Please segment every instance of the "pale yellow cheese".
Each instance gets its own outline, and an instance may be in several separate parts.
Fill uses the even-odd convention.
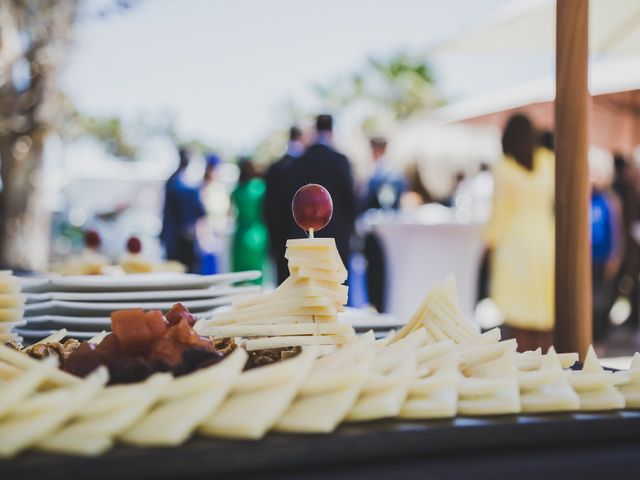
[[[521,409],[519,396],[517,390],[515,386],[510,392],[499,392],[492,396],[478,399],[459,399],[458,404],[458,413],[462,415],[491,415],[514,414],[519,413]]]
[[[334,248],[310,248],[294,246],[287,246],[285,254],[285,258],[289,259],[293,257],[301,257],[328,262],[342,262],[337,250]]]
[[[468,347],[461,348],[461,368],[469,368],[503,356],[507,352],[515,353],[517,346],[515,339],[511,339],[496,343],[475,345]]]
[[[217,364],[198,371],[174,381],[182,380],[177,386],[175,393],[163,394],[164,401],[155,407],[147,414],[119,436],[124,442],[142,446],[153,445],[178,445],[186,441],[194,430],[203,422],[214,413],[224,400],[231,389],[235,379],[240,375],[246,361],[246,353],[238,348],[221,362]],[[172,385],[166,391],[171,392]]]
[[[269,337],[253,339],[248,339],[243,341],[244,348],[248,351],[259,350],[273,348],[279,348],[303,346],[324,345],[340,345],[354,341],[355,336],[345,335],[318,335],[316,336],[291,336]]]
[[[0,308],[0,322],[14,322],[18,321],[22,319],[24,314],[24,309],[20,308]]]
[[[288,363],[295,368],[295,375],[282,383],[253,391],[233,392],[213,414],[201,424],[199,431],[203,434],[234,438],[259,439],[268,431],[289,406],[295,397],[300,386],[311,369],[316,357],[316,349],[306,349],[299,355],[282,363]]]
[[[626,408],[640,408],[640,353],[635,353],[632,359],[630,367],[627,371],[617,372],[613,375],[621,376],[625,374],[622,381],[618,383],[618,391],[624,396]]]
[[[67,336],[68,331],[64,328],[63,328],[40,340],[40,341],[36,342],[36,344],[41,344],[54,343],[59,342]]]
[[[18,405],[38,388],[45,379],[57,366],[57,361],[51,357],[43,360],[33,367],[21,372],[17,375],[9,380],[0,384],[0,419],[9,411],[14,407]]]
[[[298,396],[293,403],[279,419],[274,428],[279,431],[302,433],[327,433],[333,431],[336,427],[346,416],[357,400],[371,368],[372,348],[367,348],[364,355],[356,366],[359,374],[347,388],[315,394]]]
[[[104,330],[91,337],[88,341],[88,343],[95,344],[97,345],[101,343],[104,338],[110,333]]]
[[[291,274],[301,278],[324,281],[328,282],[343,283],[347,278],[347,273],[346,269],[341,271],[334,272],[320,269],[305,267],[291,267],[290,270]]]
[[[269,388],[287,383],[293,380],[299,376],[300,366],[301,360],[297,357],[294,358],[245,371],[235,380],[232,389],[232,393],[246,393]],[[310,354],[307,350],[306,355]]]
[[[37,445],[38,449],[54,452],[88,455],[95,455],[103,452],[113,444],[113,437],[121,433],[142,417],[157,400],[164,388],[171,383],[172,377],[168,374],[156,374],[145,381],[135,384],[108,388],[96,396],[96,403],[101,404],[97,409],[95,405],[88,405],[82,408],[74,421],[46,438]],[[117,396],[125,398],[128,402],[118,401]],[[108,401],[103,401],[105,396],[109,397]],[[129,398],[131,393],[135,394],[133,398]],[[106,395],[108,390],[113,390]]]
[[[253,325],[232,325],[216,327],[211,327],[205,330],[206,334],[216,337],[246,337],[269,336],[298,335],[324,335],[329,334],[350,335],[355,335],[354,328],[346,324],[329,323],[325,324],[307,323],[297,323],[299,324]]]
[[[36,367],[39,365],[39,361],[32,358],[25,354],[4,345],[0,344],[0,360],[24,369],[28,369]],[[48,378],[50,382],[63,386],[70,386],[75,385],[81,382],[79,378],[57,369],[51,372]]]
[[[443,355],[424,363],[423,367],[427,366],[430,372],[429,376],[414,379],[409,389],[408,396],[399,413],[399,417],[404,418],[424,419],[431,418],[449,418],[455,416],[457,412],[458,386],[460,379],[460,374],[458,370],[458,355],[456,351],[449,351]]]
[[[324,249],[329,249],[336,250],[336,244],[334,238],[306,238],[304,239],[291,239],[287,240],[286,245],[287,249],[292,248],[298,248],[313,249],[317,248]]]
[[[394,417],[398,415],[407,397],[410,386],[414,379],[416,368],[415,358],[409,355],[407,359],[401,363],[392,371],[384,375],[370,373],[358,399],[356,403],[346,416],[348,421],[360,421]]]
[[[0,308],[16,308],[20,307],[24,305],[26,301],[26,295],[10,294],[0,294]]]
[[[342,271],[345,267],[339,260],[327,261],[322,259],[306,258],[302,255],[298,256],[290,255],[287,257],[289,267],[299,267],[297,268],[305,267],[329,271],[331,272]]]
[[[528,413],[559,412],[564,411],[575,411],[579,409],[580,401],[578,396],[568,382],[560,382],[542,386],[537,389],[531,391],[521,392],[520,399],[523,412]]]
[[[13,407],[7,412],[8,416],[25,416],[34,415],[51,410],[54,410],[66,402],[67,402],[72,393],[70,389],[59,388],[36,393]]]
[[[457,394],[455,386],[447,388],[443,388],[435,392],[428,396],[410,396],[404,403],[398,416],[399,418],[412,419],[429,419],[450,418],[455,416],[457,412]]]
[[[488,415],[517,413],[521,411],[520,399],[514,350],[508,349],[499,357],[479,364],[467,365],[465,373],[469,378],[463,378],[458,385],[459,400],[458,405],[458,413],[465,415]]]
[[[600,365],[596,354],[591,345],[587,353],[582,370],[577,372],[573,372],[569,378],[572,386],[578,395],[580,400],[580,409],[584,411],[591,411],[610,410],[624,408],[625,404],[625,397],[613,385],[626,380],[625,376],[615,376],[610,372],[604,371]]]
[[[11,457],[28,447],[34,446],[56,430],[73,416],[77,409],[87,402],[99,392],[107,381],[108,375],[106,369],[101,367],[79,383],[69,389],[70,393],[67,400],[54,409],[46,410],[36,415],[6,417],[0,425],[0,457]]]
[[[0,294],[19,294],[21,290],[21,286],[20,282],[17,278],[12,276],[9,273],[4,275],[0,276]]]

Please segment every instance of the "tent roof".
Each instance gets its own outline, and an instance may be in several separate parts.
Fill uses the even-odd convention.
[[[555,52],[555,0],[519,0],[510,2],[485,17],[463,32],[437,45],[428,52],[431,55],[447,54],[461,52],[509,51],[526,52]],[[590,0],[590,13],[589,36],[591,53],[621,54],[640,53],[640,3],[636,0]]]
[[[430,113],[429,117],[446,122],[455,122],[482,116],[497,112],[514,109],[533,104],[553,101],[555,96],[555,79],[548,76],[501,90],[474,97],[450,104]],[[628,103],[629,107],[638,110],[640,106],[640,97],[637,93],[640,89],[640,57],[612,61],[600,62],[592,65],[590,81],[590,91],[593,96],[612,95],[612,101]]]

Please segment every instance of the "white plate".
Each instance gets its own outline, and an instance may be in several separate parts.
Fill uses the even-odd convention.
[[[25,305],[25,316],[28,321],[31,316],[54,315],[89,316],[107,315],[116,310],[141,308],[145,310],[161,310],[164,312],[170,309],[176,302],[172,301],[158,302],[111,302],[107,303],[89,302],[76,302],[54,300],[50,301]],[[214,307],[229,304],[234,300],[238,299],[238,296],[226,296],[211,299],[197,300],[180,302],[193,313],[201,312],[213,309]]]
[[[62,276],[40,280],[33,278],[23,281],[23,290],[29,292],[66,291],[82,292],[148,290],[178,290],[207,288],[215,284],[226,284],[257,279],[262,275],[260,271],[247,271],[209,275],[185,274],[168,272],[124,275],[120,276],[106,275]]]
[[[177,302],[190,299],[208,299],[230,295],[240,295],[257,294],[261,292],[261,287],[255,285],[239,286],[221,285],[208,288],[187,290],[177,290],[110,292],[62,292],[30,293],[26,294],[28,304],[34,304],[40,302],[55,300],[82,302],[122,302],[127,301],[166,300],[169,298],[173,301]]]
[[[390,314],[381,314],[366,310],[347,307],[345,312],[339,314],[338,319],[339,323],[347,323],[353,326],[355,330],[359,331],[374,330],[389,330],[402,327],[402,323],[394,316]]]
[[[95,317],[80,317],[61,315],[39,315],[41,316],[27,317],[25,320],[29,328],[35,328],[41,330],[47,328],[54,328],[59,329],[64,328],[77,330],[98,332],[102,330],[106,330],[110,331],[111,324],[111,320],[109,316]],[[213,311],[210,310],[193,314],[198,318],[206,318],[210,317]]]

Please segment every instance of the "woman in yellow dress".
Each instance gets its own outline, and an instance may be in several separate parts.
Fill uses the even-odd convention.
[[[493,252],[492,259],[491,296],[504,315],[507,335],[517,339],[520,352],[541,347],[545,350],[552,344],[554,321],[554,166],[555,158],[553,152],[545,148],[536,149],[536,141],[534,129],[528,118],[520,113],[510,117],[503,135],[502,142],[504,157],[495,168],[495,188],[492,215],[486,230],[486,239]]]

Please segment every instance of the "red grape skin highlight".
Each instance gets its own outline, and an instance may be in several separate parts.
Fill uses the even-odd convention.
[[[322,186],[317,184],[309,184],[300,188],[294,196],[292,203],[292,210],[294,219],[298,225],[306,232],[312,231],[316,232],[325,227],[330,222],[333,212],[333,204],[331,196],[327,190]]]

